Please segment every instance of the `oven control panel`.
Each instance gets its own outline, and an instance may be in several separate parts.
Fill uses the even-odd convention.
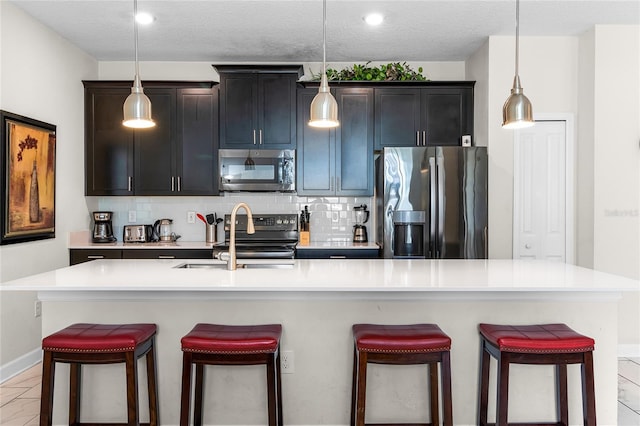
[[[256,233],[263,231],[298,231],[298,218],[296,214],[280,214],[258,215],[253,214],[253,221]],[[247,227],[247,215],[236,215],[236,231],[246,231]],[[224,220],[224,232],[230,232],[231,215],[227,213]]]

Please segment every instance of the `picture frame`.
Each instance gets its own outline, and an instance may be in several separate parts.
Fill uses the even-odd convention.
[[[6,111],[0,109],[0,133],[2,144],[0,151],[0,198],[2,202],[0,226],[0,245],[55,238],[56,132],[57,126]]]

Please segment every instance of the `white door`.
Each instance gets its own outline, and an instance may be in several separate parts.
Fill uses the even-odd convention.
[[[572,216],[572,199],[572,177],[566,170],[572,170],[572,149],[566,149],[573,144],[568,144],[568,124],[566,120],[537,120],[535,126],[516,131],[514,151],[514,206],[513,259],[544,259],[571,263],[573,261],[572,236],[573,221]]]

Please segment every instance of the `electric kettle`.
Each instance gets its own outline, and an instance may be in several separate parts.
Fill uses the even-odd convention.
[[[156,238],[158,240],[161,242],[169,242],[174,241],[178,238],[172,231],[172,219],[160,219],[155,222],[153,227]]]

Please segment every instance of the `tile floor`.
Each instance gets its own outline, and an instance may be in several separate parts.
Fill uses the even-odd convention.
[[[39,425],[39,403],[41,375],[41,363],[0,385],[0,425],[24,426]],[[620,358],[618,365],[618,426],[640,426],[640,358]]]

